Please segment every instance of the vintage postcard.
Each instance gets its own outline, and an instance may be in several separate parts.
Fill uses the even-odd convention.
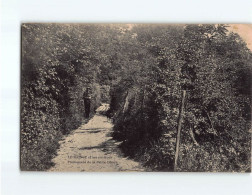
[[[20,141],[20,167],[21,171],[80,172],[150,172],[251,172],[251,112],[252,24],[134,24],[24,23],[21,27],[21,114]]]

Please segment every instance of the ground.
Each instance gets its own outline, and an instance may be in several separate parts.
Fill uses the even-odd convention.
[[[60,142],[60,147],[57,152],[57,154],[53,161],[56,164],[48,171],[93,171],[102,172],[107,171],[111,172],[122,171],[144,171],[144,169],[139,163],[125,157],[123,155],[118,147],[120,143],[112,139],[111,134],[113,130],[113,125],[110,119],[105,116],[100,114],[108,109],[109,104],[102,104],[97,110],[93,118],[91,118],[87,124],[84,124],[70,134],[64,137]]]

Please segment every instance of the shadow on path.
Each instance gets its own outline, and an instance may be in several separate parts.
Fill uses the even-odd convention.
[[[109,108],[109,104],[103,104],[96,110],[98,114],[95,114],[93,118],[90,119],[88,123],[83,125],[68,135],[64,137],[62,141],[60,141],[60,147],[57,152],[57,156],[52,161],[56,164],[48,171],[90,171],[99,172],[108,171],[112,172],[121,171],[144,171],[144,169],[139,163],[127,158],[123,157],[123,156],[118,146],[121,143],[112,139],[112,137],[110,136],[113,129],[113,125],[111,121],[106,117],[100,114],[100,113],[104,112]]]

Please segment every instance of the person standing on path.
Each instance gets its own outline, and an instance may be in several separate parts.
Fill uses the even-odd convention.
[[[90,113],[91,101],[91,91],[90,87],[87,87],[86,90],[83,95],[84,101],[85,115],[86,118],[89,118]]]

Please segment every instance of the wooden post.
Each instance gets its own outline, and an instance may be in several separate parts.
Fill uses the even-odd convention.
[[[180,109],[179,113],[178,122],[177,134],[176,143],[175,161],[174,166],[174,171],[177,171],[177,164],[179,153],[180,137],[181,131],[182,121],[183,117],[184,107],[186,92],[187,91],[183,90],[182,95],[182,100]]]

